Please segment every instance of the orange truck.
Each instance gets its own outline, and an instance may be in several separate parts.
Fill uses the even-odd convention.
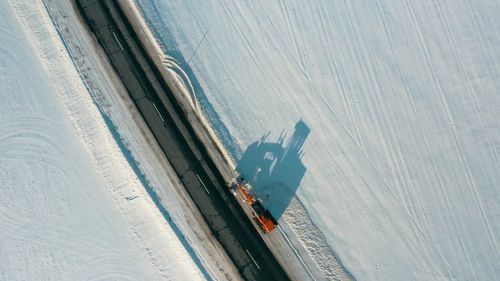
[[[240,192],[246,202],[251,206],[253,210],[252,214],[254,215],[253,219],[266,234],[274,230],[278,224],[272,215],[262,204],[260,200],[256,199],[253,195],[249,194],[246,188],[248,185],[245,180],[242,176],[238,176],[228,185],[235,196],[236,196],[236,192]]]

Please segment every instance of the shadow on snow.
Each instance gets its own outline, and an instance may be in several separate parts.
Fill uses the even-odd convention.
[[[252,193],[258,198],[262,200],[262,204],[270,211],[276,220],[280,218],[291,201],[299,186],[301,181],[305,174],[306,168],[302,161],[303,152],[302,147],[310,132],[310,128],[301,120],[296,123],[294,133],[284,145],[285,135],[283,131],[276,142],[271,142],[267,140],[270,132],[262,136],[260,139],[249,145],[239,161],[236,169],[252,185]]]

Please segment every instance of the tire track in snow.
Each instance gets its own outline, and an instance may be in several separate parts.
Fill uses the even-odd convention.
[[[459,246],[460,246],[461,254],[465,260],[469,268],[469,271],[473,272],[475,275],[472,264],[464,245],[464,242],[461,235],[455,235],[458,240]],[[455,213],[450,205],[450,200],[446,192],[443,187],[441,188],[440,189],[441,195],[445,204],[447,212],[447,214],[451,216],[453,220],[454,221],[458,221],[457,217]],[[456,224],[453,224],[453,231],[448,230],[449,233],[455,233],[459,234],[460,232]],[[427,51],[427,46],[425,46],[425,47]],[[449,228],[449,225],[445,226]]]
[[[320,26],[322,31],[324,31],[324,36],[320,36],[322,40],[325,40],[326,44],[324,44],[325,48],[329,55],[326,58],[330,72],[335,77],[340,88],[340,93],[342,97],[343,107],[347,109],[349,121],[354,124],[353,132],[349,132],[349,134],[354,136],[353,139],[360,147],[361,145],[360,139],[361,137],[360,128],[358,120],[355,115],[352,105],[347,96],[347,92],[345,84],[349,81],[344,81],[344,77],[341,76],[339,69],[339,64],[336,59],[336,55],[333,50],[336,48],[330,48],[330,46],[334,46],[330,38],[330,34],[327,30],[324,17],[321,11],[325,9],[320,3],[322,2],[315,1],[316,12],[318,15]],[[323,102],[329,109],[331,113],[335,115],[333,109],[330,104],[326,99],[324,95],[321,95]],[[347,125],[343,127],[347,129]]]
[[[446,32],[448,44],[450,45],[456,62],[458,62],[458,69],[460,73],[460,79],[463,89],[465,89],[470,98],[471,98],[475,113],[477,115],[481,129],[485,132],[488,146],[494,148],[494,157],[497,158],[495,149],[490,140],[491,138],[487,129],[485,129],[482,112],[477,103],[476,94],[471,86],[470,80],[465,73],[465,68],[462,57],[460,56],[454,36],[450,31],[450,29],[447,17],[444,13],[442,6],[439,2],[435,2],[434,4],[438,13],[441,25]],[[475,274],[469,257],[464,247],[464,242],[459,234],[460,243],[462,248],[462,251],[466,259],[469,266],[469,270]],[[495,249],[497,261],[500,261],[498,253],[498,249],[495,238],[490,226],[487,224],[487,228],[490,233],[491,241]],[[477,197],[477,202],[481,204],[479,196],[473,180],[473,176],[467,164],[468,176],[475,190],[474,191]],[[465,154],[458,138],[458,134],[455,129],[454,135],[456,135],[457,143],[461,146],[459,147],[462,163],[470,163],[465,161]],[[481,206],[484,221],[488,224],[488,219],[484,213],[483,207]]]
[[[399,147],[398,145],[395,145],[395,130],[391,125],[383,122],[383,120],[389,120],[387,114],[389,111],[385,105],[381,95],[382,91],[382,87],[376,78],[376,68],[371,57],[368,53],[365,40],[360,36],[359,27],[352,19],[354,18],[354,12],[351,5],[344,0],[344,7],[350,20],[349,21],[356,43],[355,45],[359,46],[359,52],[361,57],[360,61],[368,62],[366,67],[363,67],[365,79],[369,81],[369,89],[373,89],[371,91],[367,91],[367,94],[371,94],[371,99],[373,102],[366,103],[372,109],[371,112],[381,112],[385,118],[381,118],[382,122],[379,122],[379,118],[370,117],[375,122],[379,139],[381,143],[385,154],[386,162],[390,164],[390,169],[395,175],[394,179],[401,178],[402,176],[396,166],[395,154]],[[372,165],[372,169],[376,171],[380,178],[384,177],[378,168],[376,168],[381,166],[374,164],[367,153],[366,157]],[[400,183],[394,181],[393,185],[386,183],[386,187],[390,190],[392,185],[397,188],[401,196],[403,196],[403,192]],[[389,133],[387,139],[383,133],[384,131]],[[406,202],[403,199],[403,202],[406,206]],[[395,149],[390,149],[391,146]],[[404,207],[408,210],[407,206]]]
[[[426,66],[432,77],[434,87],[437,91],[440,97],[442,107],[443,107],[447,118],[449,122],[448,128],[452,134],[454,144],[458,152],[461,162],[464,167],[469,185],[474,197],[474,201],[481,214],[482,223],[487,231],[491,244],[497,249],[494,236],[488,221],[483,207],[478,194],[477,187],[472,177],[470,169],[466,161],[459,137],[455,126],[455,122],[449,105],[438,79],[431,62],[429,47],[428,47],[416,18],[415,13],[412,6],[408,2],[410,1],[405,0],[405,4],[412,23],[412,25],[417,34],[419,41],[425,60]],[[446,196],[445,202],[450,202],[442,186],[440,185],[441,192]],[[496,251],[497,260],[498,258],[498,251]]]
[[[286,6],[286,4],[284,0],[279,0],[279,2],[282,13],[285,17],[285,19],[289,34],[290,34],[293,41],[293,45],[295,48],[296,55],[298,58],[300,68],[303,74],[307,79],[308,81],[312,81],[306,69],[306,64],[304,60],[302,51],[300,51],[304,49],[299,46],[299,42],[297,38],[298,37],[295,29],[292,23],[289,12]]]
[[[486,134],[486,140],[488,147],[492,149],[494,159],[497,164],[499,163],[496,148],[493,144],[491,135],[486,128],[484,120],[484,114],[477,100],[477,94],[473,86],[470,78],[465,71],[466,67],[463,62],[464,60],[461,54],[458,49],[455,37],[450,30],[450,25],[448,21],[449,16],[445,14],[445,12],[440,2],[434,2],[434,4],[438,13],[441,25],[446,32],[448,44],[452,46],[452,50],[455,61],[459,64],[457,65],[460,76],[460,80],[463,89],[465,89],[469,96],[472,102],[473,107],[479,121],[480,127],[482,131]]]
[[[426,151],[430,151],[431,145],[430,147],[429,141],[424,131],[423,126],[418,114],[416,104],[406,78],[398,63],[397,68],[398,73],[401,78],[405,93],[410,105],[412,117],[417,126]],[[410,175],[410,171],[405,163],[404,159],[401,158],[401,162],[405,172],[405,177],[407,181],[404,186],[410,187],[408,190],[411,201],[415,201],[415,197],[419,201],[419,205],[424,205],[420,199],[420,196],[414,194],[411,190],[418,190],[415,188],[411,188],[412,182]],[[396,57],[391,37],[383,16],[380,5],[375,0],[378,13],[383,26],[384,32],[390,46],[392,57]],[[424,233],[416,218],[419,216],[416,209],[411,208],[414,204],[409,205],[405,204],[407,210],[415,224],[419,232],[423,235]],[[432,155],[431,160],[432,165],[436,167],[436,161]],[[437,271],[441,270],[434,264],[430,264]],[[433,248],[432,251],[434,251],[442,258],[440,252]],[[443,188],[442,183],[438,182],[441,192]],[[439,180],[439,175],[434,172],[434,176]],[[450,210],[451,208],[447,203],[447,209]],[[449,267],[448,263],[445,259],[445,264]],[[429,240],[424,234],[424,239]],[[446,197],[444,192],[440,193]],[[414,249],[414,251],[421,250],[419,249]],[[449,202],[446,198],[444,201]],[[421,215],[420,215],[422,217],[426,217]]]
[[[401,182],[399,183],[401,186],[410,187],[406,189],[407,193],[406,195],[401,188],[399,189],[403,200],[404,205],[408,213],[409,213],[413,216],[416,216],[415,210],[405,201],[415,198],[411,191],[416,189],[415,188],[410,178],[410,172],[407,164],[404,158],[403,154],[399,145],[398,145],[393,149],[397,150],[397,159],[399,163],[398,167],[404,171],[398,172],[399,176]],[[396,56],[393,43],[391,39],[390,35],[379,1],[373,1],[376,8],[376,13],[381,26],[384,32],[384,36],[388,43],[391,57],[396,60]],[[397,73],[402,81],[403,93],[405,97],[411,97],[411,95],[407,81],[402,72],[399,63],[396,62]],[[420,123],[419,118],[416,117],[416,112],[417,111],[413,110],[413,119],[416,123]],[[391,132],[394,141],[396,135],[394,130],[391,126]],[[421,127],[421,124],[418,125]]]
[[[480,44],[487,59],[488,63],[488,69],[490,72],[490,77],[499,77],[499,69],[498,71],[499,66],[497,66],[492,63],[494,60],[491,55],[496,53],[495,48],[491,45],[489,41],[484,38],[489,37],[485,35],[484,27],[481,23],[480,17],[476,7],[476,3],[474,3],[470,0],[467,0],[468,6],[468,11],[471,11],[473,16],[473,20],[475,28],[475,34],[478,34],[480,39],[481,44]],[[500,89],[500,84],[499,86],[498,80],[493,80],[496,85],[495,89]],[[500,35],[498,31],[497,29],[497,35]]]
[[[427,69],[430,73],[432,78],[434,87],[438,92],[441,98],[444,98],[441,87],[437,81],[436,73],[435,73],[429,58],[429,49],[423,37],[422,32],[416,18],[415,13],[412,6],[410,5],[408,0],[405,0],[404,3],[411,22],[412,27],[417,36],[422,54],[424,56],[424,60],[426,64]],[[445,202],[448,214],[452,214],[451,212],[451,208],[449,204],[450,200],[447,194],[446,190],[444,190],[445,186],[442,181],[442,175],[434,170],[435,175],[441,196],[444,198],[441,202]],[[448,270],[449,275],[454,273],[451,270],[452,267],[442,253],[433,246],[432,243],[428,243],[438,254],[438,255],[445,264]],[[436,161],[434,156],[432,156],[433,166],[437,167]],[[455,229],[457,229],[457,225],[453,224]]]
[[[365,150],[364,157],[365,161],[383,185],[385,188],[392,196],[397,202],[399,197],[393,191],[391,187],[385,180],[383,175],[379,171],[376,167],[377,167],[366,153]],[[415,227],[417,227],[418,232],[427,242],[429,239],[425,234],[421,225],[416,221],[415,217],[408,213],[410,218],[413,222]],[[353,32],[352,33],[356,35],[355,24],[350,20],[349,24],[350,28]],[[370,73],[365,72],[371,84],[372,89],[376,87],[371,80],[374,78],[370,78]],[[367,187],[371,185],[367,180],[363,178],[364,184]],[[382,198],[377,198],[378,204],[382,204],[383,201]],[[356,45],[361,45],[359,37],[354,36],[357,38],[358,42]],[[348,12],[349,9],[349,5],[346,4],[345,7]],[[353,163],[352,166],[357,168],[359,165]],[[344,128],[344,130],[348,135],[350,131]],[[358,60],[359,64],[362,59],[358,56]],[[349,15],[347,18],[351,19],[353,17]],[[359,194],[358,198],[362,198],[361,194]],[[358,52],[363,54],[362,50]],[[380,134],[379,137],[384,138]],[[345,172],[346,176],[349,172]],[[434,247],[434,251],[438,251],[435,249]],[[442,258],[442,254],[438,254],[441,256]],[[363,55],[366,57],[366,54]],[[378,102],[379,104],[382,102]],[[380,127],[380,123],[378,126]],[[373,69],[373,67],[370,68]]]
[[[468,11],[471,11],[473,17],[473,21],[475,29],[475,34],[479,35],[479,41],[481,42],[480,46],[485,57],[488,62],[488,69],[490,73],[490,77],[499,77],[499,73],[498,68],[494,65],[492,63],[494,60],[490,54],[495,53],[494,49],[491,45],[488,40],[484,40],[487,36],[484,33],[484,28],[480,22],[477,10],[475,4],[468,0]],[[500,165],[500,158],[499,154],[495,145],[492,145],[491,147],[496,165],[499,167]],[[500,89],[500,84],[497,79],[492,79],[492,81],[495,85],[495,89]],[[497,35],[500,35],[498,31],[497,30]],[[487,51],[486,45],[489,47]]]

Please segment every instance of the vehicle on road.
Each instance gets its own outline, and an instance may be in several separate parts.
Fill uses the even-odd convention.
[[[257,198],[249,191],[251,188],[250,184],[248,183],[242,175],[238,175],[228,183],[228,186],[233,194],[233,195],[237,196],[238,191],[243,197],[243,200],[251,206],[253,210],[253,219],[265,233],[269,233],[273,231],[276,227],[278,223],[274,218],[268,209],[263,206],[261,200]]]

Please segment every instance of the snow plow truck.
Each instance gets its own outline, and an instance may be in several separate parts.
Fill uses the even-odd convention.
[[[249,185],[246,181],[243,176],[239,175],[228,184],[230,189],[235,197],[239,193],[242,195],[244,202],[248,203],[252,207],[253,211],[253,219],[265,233],[269,233],[275,229],[278,223],[274,218],[270,212],[262,204],[262,202],[249,192]]]

